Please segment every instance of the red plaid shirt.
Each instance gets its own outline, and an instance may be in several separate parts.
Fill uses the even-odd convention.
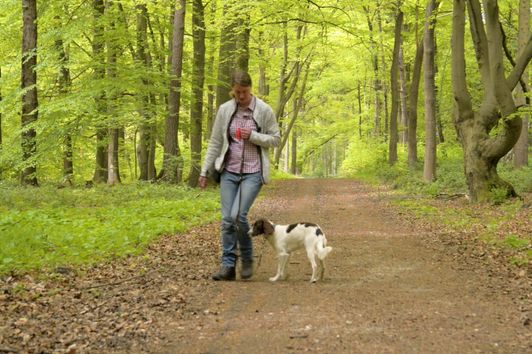
[[[239,106],[233,118],[229,127],[229,149],[226,160],[226,170],[235,173],[255,173],[261,170],[259,150],[257,146],[249,141],[241,138],[237,140],[237,128],[248,128],[254,131],[257,131],[257,126],[252,116],[255,105],[255,99],[254,96],[249,106],[244,108]]]

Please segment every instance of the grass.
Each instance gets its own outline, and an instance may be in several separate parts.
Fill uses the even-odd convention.
[[[428,219],[453,230],[472,232],[481,240],[498,248],[509,251],[513,254],[509,262],[519,266],[528,265],[532,260],[532,235],[527,234],[530,216],[527,208],[521,200],[506,200],[504,194],[497,190],[493,191],[492,204],[480,205],[469,204],[464,200],[458,202],[439,200],[435,196],[467,194],[467,189],[463,169],[462,151],[459,146],[447,143],[438,145],[437,180],[429,184],[422,180],[422,164],[418,165],[415,171],[409,171],[406,162],[406,150],[399,148],[399,161],[393,166],[388,165],[385,144],[367,144],[355,141],[349,148],[346,159],[342,165],[343,175],[360,179],[373,184],[385,184],[393,188],[397,197],[396,204],[419,217]],[[513,185],[518,194],[526,196],[532,194],[532,167],[514,168],[511,163],[505,163],[501,161],[498,167],[499,176]]]
[[[217,189],[202,191],[179,186],[140,184],[124,185],[112,187],[100,186],[91,189],[75,188],[58,189],[52,186],[44,186],[37,188],[0,184],[0,245],[0,275],[8,272],[50,268],[75,264],[89,264],[111,258],[140,253],[147,244],[161,235],[182,232],[196,225],[216,220],[219,213],[219,198]]]

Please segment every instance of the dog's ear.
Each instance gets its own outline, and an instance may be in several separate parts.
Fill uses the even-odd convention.
[[[263,221],[261,218],[253,223],[250,231],[250,235],[253,236],[257,236],[262,234],[263,232]]]
[[[265,234],[269,235],[274,233],[274,228],[270,221],[264,219],[262,220],[263,224],[263,229]]]

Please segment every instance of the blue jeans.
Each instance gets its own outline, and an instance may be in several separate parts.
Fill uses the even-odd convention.
[[[235,267],[237,256],[237,245],[240,250],[240,255],[243,262],[252,262],[253,255],[251,238],[248,234],[250,227],[247,218],[248,212],[259,192],[262,186],[262,179],[261,172],[240,175],[233,173],[224,170],[221,175],[220,187],[221,195],[222,219],[221,231],[222,253],[222,266]]]

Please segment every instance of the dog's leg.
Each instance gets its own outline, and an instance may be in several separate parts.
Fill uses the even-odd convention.
[[[286,264],[287,260],[289,256],[288,254],[283,254],[285,255],[279,255],[278,258],[278,267],[277,274],[273,277],[269,278],[270,281],[274,282],[282,278]]]
[[[314,283],[315,282],[317,281],[317,266],[315,258],[315,255],[313,250],[308,250],[307,253],[307,255],[312,267],[312,274],[310,282]]]
[[[287,278],[286,267],[289,262],[290,256],[292,254],[287,254],[284,258],[282,262],[281,277],[282,280],[286,280]]]

